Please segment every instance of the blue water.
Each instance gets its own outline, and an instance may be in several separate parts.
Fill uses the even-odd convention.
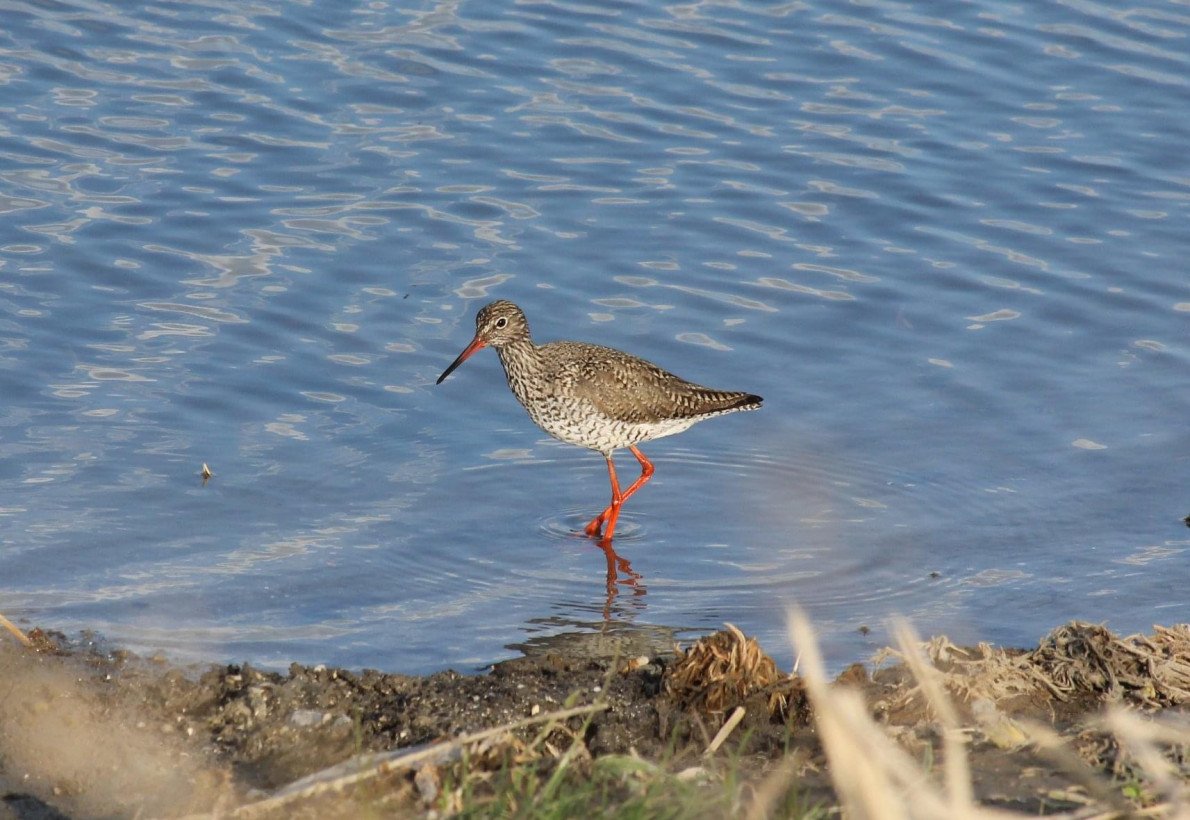
[[[884,642],[890,614],[958,640],[1027,644],[1068,618],[1104,621],[1123,632],[1186,619],[1190,606],[1190,324],[1190,10],[1180,4],[835,3],[654,5],[611,2],[244,4],[227,0],[124,5],[73,1],[5,4],[0,47],[0,613],[69,632],[91,628],[118,644],[186,659],[322,662],[406,671],[477,667],[525,648],[583,646],[584,635],[640,635],[662,646],[734,622],[788,663],[785,611],[801,605],[819,626],[832,663],[856,661]],[[471,339],[475,310],[494,297],[520,302],[538,339],[581,338],[628,349],[697,382],[764,395],[761,412],[728,416],[643,447],[658,471],[621,517],[617,565],[575,531],[607,503],[606,469],[599,455],[553,442],[531,424],[506,388],[495,355],[483,350],[438,387],[433,380]],[[635,460],[621,453],[621,476],[635,476]]]

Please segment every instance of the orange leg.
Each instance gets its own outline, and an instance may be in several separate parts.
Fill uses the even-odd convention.
[[[608,524],[600,542],[601,545],[610,545],[622,504],[650,479],[654,472],[654,466],[635,445],[630,445],[630,449],[640,463],[642,471],[638,479],[625,491],[621,494],[613,462],[610,456],[606,456],[612,492],[612,500],[609,506],[586,526],[585,533],[589,536],[599,536],[604,523]]]

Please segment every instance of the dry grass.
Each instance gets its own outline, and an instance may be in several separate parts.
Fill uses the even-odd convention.
[[[804,615],[797,613],[790,616],[789,631],[798,653],[815,719],[829,763],[829,770],[845,816],[886,820],[925,818],[932,820],[961,820],[1011,816],[979,806],[973,799],[960,726],[940,687],[919,656],[907,626],[899,629],[903,655],[918,658],[909,665],[941,718],[946,755],[945,780],[939,784],[871,718],[869,709],[857,691],[830,687],[814,633]]]
[[[985,667],[974,677],[957,672],[941,673],[930,660],[931,656],[954,663],[957,649],[944,640],[922,643],[905,623],[897,625],[897,655],[907,664],[917,682],[916,693],[924,697],[936,718],[943,743],[942,780],[911,757],[873,719],[858,692],[829,685],[813,632],[804,616],[796,612],[790,616],[790,634],[801,659],[806,686],[844,816],[849,818],[951,820],[1032,816],[989,809],[975,801],[965,747],[971,728],[963,726],[947,688],[982,697],[1018,694],[1031,683],[1065,695],[1079,687],[1119,695],[1130,693],[1143,704],[1185,702],[1181,676],[1187,659],[1187,628],[1157,629],[1153,640],[1140,636],[1118,639],[1102,628],[1073,623],[1056,631],[1033,652],[1012,654],[983,650],[981,659],[959,661],[959,667],[979,663],[1016,674],[988,680]],[[1021,742],[1039,749],[1083,783],[1088,798],[1082,810],[1058,816],[1083,820],[1135,817],[1155,817],[1190,820],[1190,721],[1148,717],[1121,705],[1113,705],[1100,723],[1133,765],[1134,782],[1123,785],[1086,766],[1069,743],[1047,727],[1013,722]],[[1146,659],[1157,683],[1144,685],[1140,657]],[[1074,662],[1080,658],[1100,672],[1099,676],[1084,676]],[[1046,675],[1047,670],[1057,670],[1057,680]]]
[[[2,614],[0,614],[0,627],[2,627],[11,634],[26,647],[32,647],[33,643],[20,629]]]
[[[1110,702],[1118,701],[1146,708],[1163,708],[1190,703],[1190,623],[1170,627],[1156,626],[1152,635],[1117,636],[1102,625],[1072,622],[1053,630],[1040,641],[1037,648],[1027,651],[1011,650],[980,643],[973,651],[954,646],[943,636],[934,638],[922,646],[933,663],[945,665],[944,686],[967,700],[983,698],[996,702],[1042,690],[1061,702],[1076,695],[1095,694]],[[904,660],[903,652],[887,650],[881,656]]]

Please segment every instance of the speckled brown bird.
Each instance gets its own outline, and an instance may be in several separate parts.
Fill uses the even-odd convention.
[[[535,423],[556,439],[600,452],[606,458],[612,491],[612,503],[584,528],[588,536],[601,536],[601,545],[610,546],[622,504],[653,476],[654,466],[637,447],[638,443],[682,432],[694,424],[714,416],[760,408],[762,397],[748,393],[715,390],[684,380],[643,359],[617,349],[574,341],[557,341],[539,345],[533,342],[524,312],[510,301],[497,300],[480,309],[476,318],[476,334],[471,342],[437,379],[438,385],[478,349],[494,347],[504,368],[509,387]],[[620,490],[612,457],[614,450],[628,447],[640,462],[642,474],[625,492]]]

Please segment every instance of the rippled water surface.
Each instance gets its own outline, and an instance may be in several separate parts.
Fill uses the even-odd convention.
[[[802,605],[821,628],[835,664],[857,659],[884,642],[886,617],[897,612],[955,639],[1027,643],[1067,618],[1102,620],[1123,631],[1186,618],[1190,577],[1190,299],[1190,7],[1182,3],[698,3],[111,3],[5,3],[0,76],[0,613],[70,632],[91,627],[115,642],[185,658],[323,662],[411,671],[478,666],[522,649],[576,643],[582,634],[633,633],[662,644],[735,622],[788,662],[786,607]],[[438,387],[433,380],[472,337],[474,311],[497,296],[523,305],[539,340],[572,337],[627,348],[697,382],[764,395],[761,412],[728,416],[643,447],[658,473],[625,509],[613,558],[574,532],[608,501],[606,472],[599,454],[555,443],[532,425],[507,389],[494,353],[483,350]],[[622,477],[638,469],[622,452]]]

